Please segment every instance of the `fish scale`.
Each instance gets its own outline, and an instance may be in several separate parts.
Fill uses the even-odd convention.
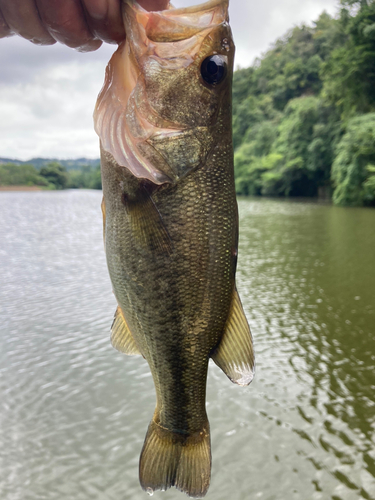
[[[222,180],[224,176],[229,177],[232,170],[224,152],[217,155],[211,166],[210,161],[176,186],[164,188],[154,195],[154,199],[173,243],[173,252],[159,255],[141,248],[137,253],[137,240],[132,235],[129,218],[123,205],[116,203],[112,206],[111,199],[121,199],[121,182],[117,176],[123,175],[122,182],[126,182],[127,171],[121,170],[114,176],[115,169],[112,164],[102,163],[104,195],[106,202],[106,239],[107,259],[116,297],[125,316],[136,320],[129,319],[129,326],[140,346],[142,352],[146,352],[148,344],[152,346],[150,354],[145,356],[150,365],[155,380],[163,378],[163,395],[171,393],[169,397],[177,411],[168,409],[168,413],[175,411],[179,416],[185,391],[175,391],[175,386],[180,377],[179,373],[185,351],[189,352],[188,363],[195,363],[194,373],[206,371],[210,352],[215,348],[223,332],[228,315],[234,284],[234,261],[230,250],[237,245],[236,238],[237,211],[232,178],[223,185]],[[192,410],[191,428],[199,429],[206,416]],[[204,408],[205,391],[200,389],[198,402],[193,394],[191,404]],[[172,352],[169,365],[166,361],[170,353],[169,348],[171,344],[176,345],[181,344],[181,353]],[[165,368],[166,374],[154,375],[155,366]],[[200,332],[194,332],[194,325],[204,323],[206,327]],[[137,337],[138,321],[146,340]],[[191,347],[197,343],[198,347],[192,356]],[[186,383],[187,391],[191,391],[192,384]],[[128,280],[122,279],[126,273],[130,276]],[[169,347],[167,351],[161,348],[165,345]],[[205,387],[205,376],[201,385]]]

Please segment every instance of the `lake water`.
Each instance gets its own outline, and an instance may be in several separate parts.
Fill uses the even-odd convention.
[[[337,208],[310,202],[240,199],[240,251],[237,283],[255,339],[257,362],[256,378],[250,388],[235,387],[215,365],[210,365],[207,402],[212,434],[213,468],[211,486],[206,500],[344,500],[375,499],[375,210]],[[109,345],[109,330],[116,307],[106,267],[102,239],[101,192],[91,191],[0,193],[0,500],[140,500],[148,498],[138,484],[138,459],[155,402],[153,383],[145,360],[122,356]],[[174,489],[153,495],[155,499],[176,500],[186,497]]]

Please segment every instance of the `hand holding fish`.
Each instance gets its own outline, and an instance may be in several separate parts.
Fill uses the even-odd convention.
[[[0,38],[9,37],[17,34],[37,45],[52,45],[57,41],[82,52],[94,51],[102,45],[103,41],[109,43],[119,43],[126,37],[121,12],[121,0],[0,0]],[[163,10],[169,5],[169,0],[139,0],[139,4],[147,10]]]

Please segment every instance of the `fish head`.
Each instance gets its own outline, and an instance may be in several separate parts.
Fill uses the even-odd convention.
[[[149,104],[160,118],[159,122],[168,121],[173,128],[187,128],[212,125],[217,114],[224,94],[229,91],[233,65],[234,46],[228,21],[228,1],[219,0],[193,8],[179,9],[171,9],[160,12],[148,12],[127,1],[124,5],[126,30],[130,35],[130,44],[135,55]]]
[[[112,154],[119,165],[127,168],[137,177],[146,178],[157,184],[174,183],[205,162],[207,156],[217,142],[223,140],[223,135],[231,144],[231,88],[235,50],[228,15],[228,0],[212,0],[202,5],[179,9],[149,12],[132,0],[123,0],[123,16],[127,38],[110,62],[105,85],[98,99],[96,114],[96,128],[102,141],[103,148]]]

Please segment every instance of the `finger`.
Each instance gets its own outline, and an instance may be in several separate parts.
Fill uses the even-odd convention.
[[[95,39],[90,31],[86,21],[84,12],[79,0],[37,0],[37,4],[40,15],[43,22],[52,37],[56,40],[70,47],[75,48],[82,52],[86,52],[96,50],[103,43],[99,40]]]
[[[14,32],[36,44],[45,45],[50,45],[55,43],[55,41],[43,26],[34,0],[0,0],[0,10],[10,31]]]
[[[14,34],[9,27],[4,18],[0,10],[0,38],[10,37],[10,36],[14,35]]]
[[[125,37],[125,32],[121,12],[121,5],[119,0],[81,0],[86,13],[86,18],[91,31],[97,38],[109,43],[120,43]]]
[[[158,11],[167,9],[169,4],[169,0],[138,0],[138,3],[145,9],[149,11]]]

